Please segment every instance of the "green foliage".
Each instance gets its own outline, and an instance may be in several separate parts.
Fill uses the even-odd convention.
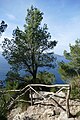
[[[5,23],[2,19],[2,22],[0,24],[0,36],[1,36],[3,32],[4,32],[7,27],[7,23],[6,25]]]
[[[37,78],[38,78],[40,83],[45,84],[53,84],[53,83],[55,80],[55,76],[51,73],[44,71],[45,72],[40,72],[37,74]]]
[[[0,93],[0,119],[3,120],[7,120],[7,109],[6,98],[4,94],[2,93]],[[3,91],[5,89],[3,88],[0,89],[1,90]]]
[[[50,84],[50,85],[53,84],[55,81],[55,76],[53,74],[46,71],[42,71],[44,72],[39,72],[36,77],[35,81],[34,82],[32,76],[27,76],[24,78],[25,82],[25,85],[30,84],[35,84],[33,83],[38,84],[47,84],[45,85]],[[50,91],[50,89],[45,87],[38,87],[40,88],[36,87],[38,88],[35,87],[36,90],[41,90]],[[22,84],[21,85],[22,87]],[[23,83],[23,85],[24,85],[24,84]]]
[[[4,83],[3,81],[0,81],[0,120],[7,120],[6,115],[7,115],[7,111],[6,100],[5,94],[1,93],[5,90]]]
[[[51,74],[46,72],[42,73],[41,71],[39,74],[38,70],[39,72],[38,68],[45,67],[53,67],[54,61],[53,52],[49,53],[46,54],[45,51],[52,50],[53,50],[57,43],[54,39],[54,41],[50,41],[51,37],[50,33],[48,31],[47,24],[44,24],[42,27],[41,23],[43,18],[43,13],[39,10],[38,9],[31,6],[31,8],[27,10],[27,15],[25,20],[26,22],[24,26],[24,30],[23,31],[19,29],[19,27],[16,28],[13,32],[13,37],[10,41],[8,38],[5,38],[2,44],[3,51],[3,55],[8,62],[11,66],[11,72],[10,70],[7,74],[6,82],[6,86],[5,90],[14,89],[20,89],[27,85],[27,84],[34,83],[39,83],[50,84],[53,82],[54,78],[55,77]],[[11,96],[15,99],[18,94],[18,93],[10,92],[5,95],[5,101],[10,102],[11,100]],[[20,74],[18,74],[20,70],[24,70],[27,74],[29,76],[27,76],[23,78],[20,77]],[[25,96],[24,94],[21,98],[23,97],[24,99],[27,99],[27,97],[25,98]],[[29,93],[25,95],[27,96],[29,95]],[[3,98],[2,99],[3,101]]]
[[[36,79],[37,80],[33,81],[33,77],[28,75],[27,76],[26,75],[24,79],[27,84],[35,83],[36,85],[37,83],[40,84],[38,83],[43,84],[53,84],[54,81],[55,83],[55,76],[53,74],[46,71],[42,71],[44,72],[39,72],[36,77]]]
[[[74,68],[71,67],[70,63],[68,63],[60,62],[59,65],[59,73],[60,73],[63,80],[69,80],[73,78],[77,75],[76,70],[75,72]]]
[[[39,67],[44,67],[42,66],[49,67],[53,66],[52,64],[54,61],[54,57],[51,55],[54,53],[47,54],[46,55],[45,50],[51,50],[56,46],[57,42],[54,40],[55,41],[50,41],[51,37],[50,33],[48,31],[47,24],[44,24],[42,28],[41,22],[43,18],[43,13],[39,10],[38,9],[31,6],[31,8],[27,10],[26,22],[24,26],[24,31],[21,30],[17,27],[13,32],[13,37],[10,41],[7,37],[3,42],[2,47],[4,51],[3,52],[4,57],[6,58],[8,62],[12,67],[13,70],[19,70],[23,69],[27,72],[32,75],[33,79],[36,79],[37,72]]]
[[[65,55],[66,59],[71,60],[70,52],[69,54],[65,49],[64,52],[64,57]]]
[[[67,53],[67,51],[64,51],[64,54],[66,58],[70,60],[70,62],[69,63],[65,63],[63,62],[59,63],[59,67],[60,65],[59,70],[60,75],[61,73],[62,78],[68,82],[71,82],[72,88],[72,93],[71,91],[73,99],[75,97],[76,98],[80,98],[80,91],[79,93],[80,89],[80,78],[79,80],[80,74],[80,41],[78,38],[75,42],[75,45],[71,45],[70,43],[69,47],[70,45],[70,53]]]
[[[12,89],[17,89],[19,84],[19,80],[21,79],[19,74],[17,73],[19,72],[9,71],[6,76],[7,76],[5,80],[6,82],[6,89],[9,89],[7,90]]]
[[[50,88],[50,92],[55,92],[53,93],[57,92],[56,86],[55,88]]]
[[[76,98],[80,99],[80,76],[76,77],[74,77],[74,78],[71,82],[72,86],[71,91],[71,98],[77,99]]]

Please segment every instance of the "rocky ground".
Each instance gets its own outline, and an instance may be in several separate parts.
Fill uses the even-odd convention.
[[[32,106],[30,106],[26,109],[28,110],[23,111],[21,108],[21,107],[16,108],[12,110],[8,116],[8,120],[80,120],[80,101],[76,100],[77,101],[71,100],[70,101],[70,111],[73,116],[74,114],[74,117],[68,118],[67,119],[67,115],[66,112],[61,109],[61,108],[56,105],[55,107],[54,104],[56,103],[52,104],[52,101],[47,101],[43,103],[45,104],[36,104]],[[65,109],[65,101],[61,100],[63,101],[59,100],[61,101],[58,100],[59,103],[63,102],[62,103],[62,105]]]

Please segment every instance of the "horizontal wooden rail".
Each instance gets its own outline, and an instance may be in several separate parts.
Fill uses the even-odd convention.
[[[30,86],[35,87],[41,86],[42,87],[70,87],[70,85],[68,84],[58,84],[50,85],[38,84],[29,84]]]
[[[1,90],[0,93],[15,92],[21,92],[28,88],[29,87],[50,87],[48,88],[56,87],[70,87],[70,85],[68,84],[58,84],[50,85],[38,84],[30,84],[26,86],[22,89],[16,90]],[[68,88],[64,88],[66,89]]]

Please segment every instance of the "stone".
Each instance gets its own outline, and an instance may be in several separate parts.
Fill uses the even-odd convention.
[[[57,120],[76,120],[73,118],[68,118],[66,112],[64,112],[64,111],[60,113],[60,115]]]
[[[11,111],[9,115],[8,116],[8,120],[80,120],[79,111],[80,113],[80,102],[78,101],[79,102],[72,100],[70,100],[70,112],[74,115],[78,114],[79,115],[75,118],[67,118],[67,116],[66,112],[61,109],[60,107],[53,105],[51,105],[52,103],[51,99],[50,101],[47,100],[44,102],[48,104],[39,104],[31,106],[28,107],[26,111],[25,109],[24,113],[20,107],[19,107],[12,110]],[[46,98],[47,95],[51,96],[53,94],[52,92],[50,93],[46,92],[42,92],[39,94],[44,94]],[[60,103],[64,102],[63,101],[63,99],[59,100],[61,99],[57,97],[53,98],[58,101]],[[64,97],[65,97],[65,94],[63,92],[59,92],[58,95]],[[61,104],[65,109],[66,109],[66,104]],[[34,95],[34,97],[38,97],[36,96]]]
[[[13,119],[16,115],[21,113],[22,111],[23,110],[19,107],[14,109],[13,109],[8,116],[8,120],[13,120]]]
[[[55,115],[60,115],[61,109],[58,107],[54,107]]]

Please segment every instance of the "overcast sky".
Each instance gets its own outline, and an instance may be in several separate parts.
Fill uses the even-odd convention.
[[[27,9],[32,5],[35,7],[36,7],[41,10],[44,14],[43,19],[43,23],[46,23],[48,25],[49,31],[50,32],[52,37],[51,39],[54,40],[54,39],[58,41],[58,43],[54,50],[55,55],[56,54],[63,55],[63,51],[65,50],[69,51],[69,43],[74,44],[76,39],[79,38],[80,38],[80,0],[0,0],[0,23],[2,19],[3,20],[8,24],[8,27],[5,32],[0,39],[0,43],[2,42],[5,37],[10,38],[12,37],[12,31],[17,27],[15,26],[19,26],[20,29],[23,29],[23,26],[25,22],[25,17],[27,13]],[[0,51],[2,51],[1,49],[0,47]]]

